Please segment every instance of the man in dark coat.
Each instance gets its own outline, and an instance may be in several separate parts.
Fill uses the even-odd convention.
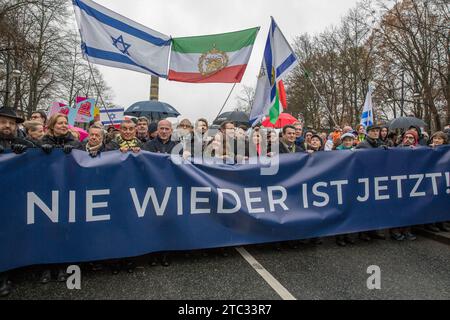
[[[98,156],[102,152],[106,151],[106,146],[104,142],[105,136],[105,134],[102,128],[98,126],[94,125],[89,128],[89,137],[84,141],[79,149],[80,150],[88,152],[90,156],[94,158]]]
[[[381,126],[377,125],[371,125],[366,128],[367,134],[366,139],[357,145],[356,149],[372,149],[381,148],[385,149],[389,148],[380,141],[380,136]],[[377,231],[366,232],[360,233],[360,238],[365,241],[369,241],[372,239],[376,239],[385,240],[386,238],[385,233],[381,230],[375,230]]]
[[[113,150],[119,150],[123,153],[131,152],[135,153],[139,153],[143,148],[144,144],[136,137],[136,124],[130,120],[126,120],[121,123],[120,135],[106,145],[106,150],[110,151]]]
[[[288,125],[282,129],[282,138],[279,145],[280,153],[281,154],[294,153],[303,152],[303,149],[297,146],[296,143],[296,129],[294,126]]]
[[[366,128],[367,134],[367,136],[365,140],[358,144],[356,148],[354,149],[368,149],[384,147],[380,140],[380,136],[381,126],[375,125],[371,125]]]
[[[8,149],[12,150],[15,154],[20,154],[26,151],[27,148],[33,148],[34,144],[27,140],[17,136],[17,125],[24,122],[24,119],[18,117],[14,110],[10,108],[2,107],[0,110],[0,153],[2,153]]]
[[[177,144],[179,143],[171,140],[173,130],[171,122],[167,120],[161,120],[158,124],[158,134],[156,138],[146,143],[144,147],[144,150],[155,153],[170,154]]]
[[[0,154],[9,149],[15,153],[20,154],[27,150],[25,149],[35,147],[32,143],[24,139],[17,137],[17,125],[24,122],[23,118],[18,117],[14,110],[6,107],[0,107]],[[11,283],[8,278],[8,273],[0,273],[0,297],[9,295],[11,291]]]

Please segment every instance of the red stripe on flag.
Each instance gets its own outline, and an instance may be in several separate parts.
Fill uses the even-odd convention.
[[[193,83],[240,83],[245,72],[247,65],[238,65],[225,68],[218,72],[205,76],[199,73],[193,73],[177,72],[173,70],[169,70],[168,79],[172,81],[186,82]]]
[[[283,81],[281,79],[278,84],[279,88],[279,98],[281,103],[283,107],[283,109],[287,109],[287,97]]]

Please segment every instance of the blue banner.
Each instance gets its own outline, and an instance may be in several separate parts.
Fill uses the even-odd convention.
[[[144,152],[138,154],[104,153],[94,159],[79,150],[68,156],[57,150],[48,156],[39,150],[30,150],[21,156],[10,153],[0,155],[0,204],[0,271],[36,264],[69,263],[137,256],[158,251],[187,250],[291,240],[429,223],[450,220],[450,147],[435,148],[343,151],[285,155],[270,162],[244,165],[178,163],[180,158]]]

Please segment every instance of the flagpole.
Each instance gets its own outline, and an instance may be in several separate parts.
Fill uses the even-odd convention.
[[[332,115],[332,114],[324,98],[320,93],[315,84],[310,77],[307,72],[305,68],[302,69],[303,73],[307,75],[307,77],[313,86],[313,87],[318,95],[321,101],[325,106],[328,112],[329,112],[329,116],[333,122],[335,126],[339,126],[338,125],[336,121]]]
[[[237,83],[234,83],[234,84],[223,105],[215,119],[217,119],[220,114],[221,114],[229,99],[231,95],[234,90]]]
[[[103,107],[111,123],[113,124],[113,121],[107,108],[106,109],[106,105],[103,99],[96,81],[90,61],[87,59],[86,59],[88,63],[89,68],[95,88],[97,89],[97,94],[101,101]]]

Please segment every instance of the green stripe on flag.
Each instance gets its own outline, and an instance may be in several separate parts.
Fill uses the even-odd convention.
[[[280,114],[280,108],[279,91],[277,86],[275,101],[269,112],[270,118],[270,122],[275,125],[279,118]]]
[[[259,27],[235,32],[213,35],[201,36],[193,37],[173,38],[172,47],[172,51],[183,53],[204,53],[210,51],[214,46],[218,50],[228,52],[233,52],[254,44],[257,34],[260,28]]]

